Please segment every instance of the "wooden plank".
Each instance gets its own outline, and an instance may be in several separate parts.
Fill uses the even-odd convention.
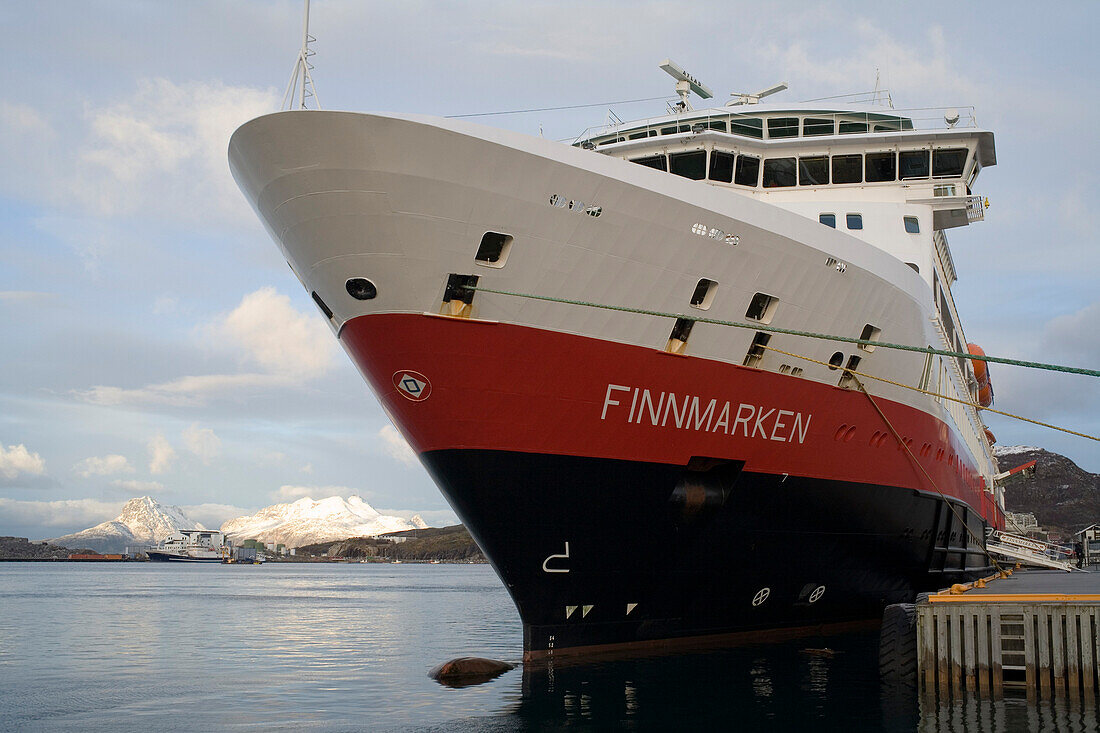
[[[962,624],[960,611],[955,607],[949,617],[950,657],[950,673],[951,693],[954,699],[959,699],[962,691],[961,667],[962,661]]]
[[[1035,664],[1035,672],[1040,682],[1040,691],[1044,700],[1051,700],[1051,622],[1051,618],[1043,606],[1036,606],[1035,612],[1038,624],[1038,636],[1036,646],[1036,654],[1034,662],[1031,654],[1027,655],[1027,665]],[[1026,684],[1031,686],[1031,680]]]
[[[981,608],[976,615],[976,625],[977,665],[978,669],[977,686],[979,697],[987,697],[991,696],[990,684],[990,637],[989,632],[992,614]],[[991,622],[995,625],[999,622],[995,619]]]
[[[1083,690],[1083,698],[1091,709],[1095,699],[1096,687],[1096,675],[1094,649],[1093,608],[1087,607],[1081,610],[1079,636],[1081,652],[1080,664]]]
[[[936,622],[937,668],[939,697],[942,702],[950,699],[950,677],[949,673],[950,665],[949,659],[950,655],[948,642],[947,621],[948,614],[946,610],[936,608]]]
[[[926,603],[918,607],[918,679],[923,679],[923,686],[926,693],[932,693],[935,689],[935,673],[937,661],[935,655],[935,639],[933,613],[931,606]]]
[[[1053,654],[1054,689],[1056,697],[1060,699],[1065,697],[1066,687],[1065,643],[1066,637],[1063,623],[1065,614],[1062,608],[1049,608],[1052,628],[1052,640],[1051,647]]]
[[[1003,698],[1003,667],[1000,609],[992,607],[987,613],[991,620],[990,630],[991,676],[992,699],[997,700]]]
[[[965,683],[965,688],[968,693],[974,693],[976,689],[976,676],[977,660],[976,647],[977,643],[976,626],[976,618],[983,615],[982,609],[966,608],[959,614],[962,623],[963,663],[963,672]]]
[[[1080,698],[1080,679],[1079,626],[1081,618],[1081,608],[1077,606],[1068,606],[1066,610],[1066,661],[1067,691],[1071,701],[1078,702]]]
[[[1036,632],[1035,628],[1036,618],[1030,607],[1021,607],[1023,618],[1025,662],[1025,676],[1028,701],[1034,701],[1036,697],[1038,679],[1037,681],[1038,668]]]

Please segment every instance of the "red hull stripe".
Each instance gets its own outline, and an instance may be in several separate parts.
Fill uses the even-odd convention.
[[[751,368],[575,335],[520,326],[423,315],[383,314],[354,318],[340,331],[344,345],[417,452],[451,449],[491,449],[686,465],[693,456],[745,461],[746,471],[934,490],[863,393]],[[976,472],[965,463],[966,452],[954,431],[933,416],[903,404],[875,398],[881,408],[943,492],[963,500],[997,526],[1002,523]]]

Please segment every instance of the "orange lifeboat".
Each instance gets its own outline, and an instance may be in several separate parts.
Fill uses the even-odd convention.
[[[984,430],[985,435],[990,445],[994,445],[997,441],[995,436],[987,426]]]
[[[980,359],[971,359],[974,373],[979,388],[978,393],[978,403],[983,407],[987,407],[992,404],[994,395],[987,362]],[[972,343],[968,345],[968,352],[973,356],[985,356],[985,351],[979,346]]]

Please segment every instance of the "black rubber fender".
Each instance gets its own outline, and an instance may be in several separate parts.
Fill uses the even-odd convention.
[[[879,649],[879,668],[881,678],[885,681],[914,684],[917,677],[917,653],[916,608],[915,604],[891,604],[885,608],[880,632]]]

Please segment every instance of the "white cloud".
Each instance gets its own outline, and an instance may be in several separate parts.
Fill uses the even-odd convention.
[[[300,472],[308,474],[312,474],[313,470],[313,467],[311,463],[307,463],[301,467]]]
[[[0,476],[9,479],[14,479],[18,474],[41,475],[45,473],[45,462],[38,453],[32,453],[28,451],[24,444],[10,445],[6,449],[0,443]]]
[[[418,465],[418,460],[414,451],[402,435],[390,424],[386,424],[376,433],[381,440],[384,452],[391,457],[409,466]]]
[[[152,474],[161,474],[167,471],[176,456],[175,450],[162,434],[159,434],[149,441],[148,446],[150,457],[149,469]]]
[[[288,296],[279,293],[272,287],[264,287],[245,296],[234,310],[214,322],[209,329],[225,341],[242,349],[244,358],[258,365],[267,373],[297,378],[313,378],[323,375],[334,363],[336,350],[333,338],[315,313],[302,313],[294,308]]]
[[[211,528],[218,527],[232,519],[251,514],[250,510],[233,505],[213,503],[202,503],[204,504],[180,506],[185,514],[193,520]]]
[[[184,443],[188,450],[201,459],[204,464],[209,465],[210,461],[220,453],[221,447],[221,441],[211,428],[200,428],[198,423],[194,423],[182,433]]]
[[[282,502],[294,501],[306,497],[319,500],[333,496],[338,496],[346,498],[352,496],[363,496],[363,491],[344,486],[314,486],[284,485],[270,494],[272,499]]]
[[[127,480],[117,479],[112,481],[112,485],[135,495],[148,495],[161,492],[166,488],[162,483],[155,481]]]
[[[101,457],[89,457],[79,462],[73,467],[73,471],[86,478],[95,475],[105,476],[120,473],[133,473],[134,469],[129,463],[127,457],[117,454],[111,454]]]
[[[93,499],[84,499],[45,501],[23,501],[4,498],[0,498],[0,520],[4,524],[48,527],[77,528],[86,528],[114,518],[121,510],[123,502],[105,502]]]
[[[131,405],[154,405],[182,407],[204,406],[213,400],[241,399],[249,393],[298,387],[304,381],[324,374],[334,365],[337,351],[336,342],[314,313],[304,313],[295,309],[287,296],[280,294],[272,287],[265,287],[244,296],[236,308],[198,329],[202,335],[236,354],[241,361],[259,366],[264,371],[189,376],[136,388],[97,385],[85,390],[75,390],[71,393],[81,401],[104,406]]]

